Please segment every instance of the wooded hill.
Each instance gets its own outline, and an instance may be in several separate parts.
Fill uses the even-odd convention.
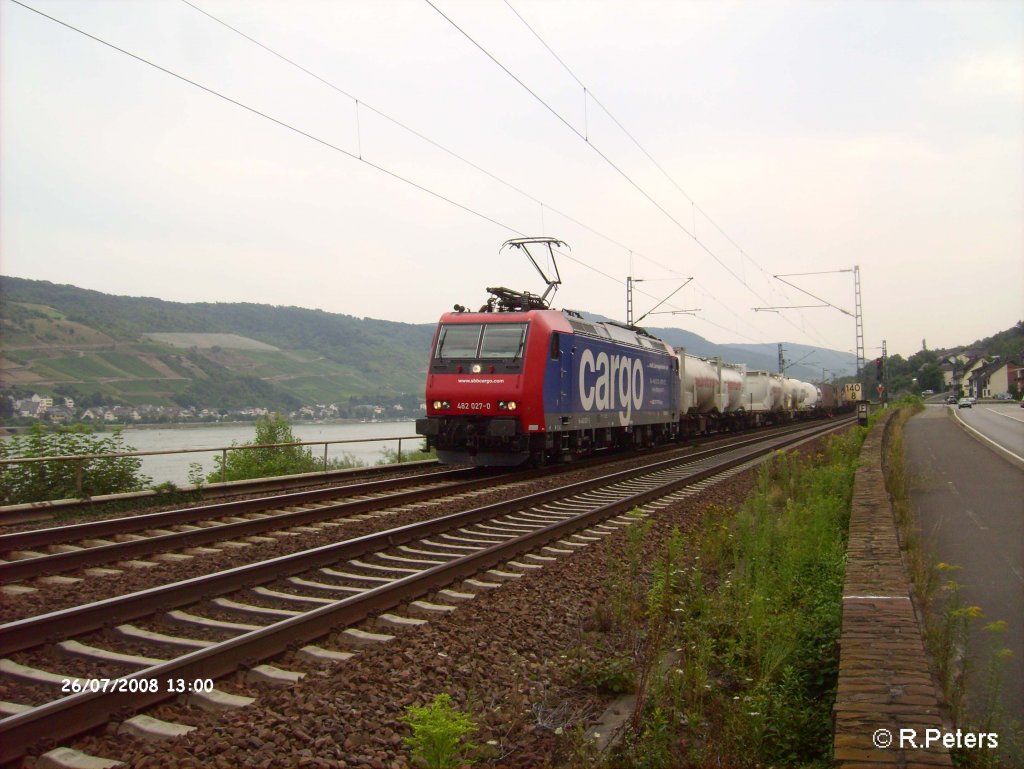
[[[300,308],[243,303],[176,303],[153,298],[114,296],[69,285],[0,276],[0,384],[7,392],[70,395],[78,402],[99,397],[115,403],[192,406],[221,409],[261,406],[286,412],[303,405],[335,403],[399,403],[410,409],[422,402],[427,362],[434,324],[406,324]],[[775,345],[717,345],[696,334],[679,329],[648,328],[652,334],[691,353],[746,364],[749,368],[778,369]],[[806,360],[808,365],[794,365],[786,374],[807,381],[818,381],[823,367],[838,373],[855,368],[851,354],[786,343],[787,361]]]
[[[115,296],[71,286],[0,276],[0,326],[3,344],[0,374],[4,388],[51,391],[57,386],[72,387],[82,394],[97,391],[108,397],[130,404],[192,405],[221,408],[258,405],[285,410],[312,403],[421,401],[433,324],[405,324],[299,308],[239,303],[174,303],[158,299]]]

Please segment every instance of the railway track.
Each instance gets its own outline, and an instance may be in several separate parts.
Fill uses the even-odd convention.
[[[374,616],[378,625],[401,627],[423,621],[421,617],[456,611],[458,604],[570,552],[581,549],[631,522],[625,512],[674,494],[691,493],[694,485],[741,470],[779,448],[850,424],[846,421],[803,429],[785,436],[758,437],[730,446],[678,457],[486,506],[164,586],[0,626],[0,685],[28,701],[0,704],[8,716],[0,721],[0,761],[6,762],[56,741],[101,725],[121,713],[144,708],[182,693],[180,687],[213,680],[300,646],[314,659],[343,659],[353,651],[308,646],[314,641],[329,636],[332,646],[379,642],[352,627]],[[32,667],[30,659],[67,659],[70,670],[55,672]],[[40,702],[43,690],[80,689],[66,697]],[[404,604],[406,617],[387,613]],[[192,692],[199,702],[208,692]],[[116,648],[98,646],[104,639]]]
[[[346,485],[385,476],[406,476],[438,469],[441,465],[435,460],[418,460],[404,463],[317,472],[303,474],[214,483],[180,490],[185,494],[211,503],[230,499],[331,486]],[[53,519],[58,514],[68,515],[102,508],[106,505],[145,507],[159,505],[161,493],[152,489],[140,491],[119,493],[79,499],[68,499],[0,506],[0,527],[7,527]]]
[[[494,484],[493,476],[471,469],[457,469],[292,493],[0,535],[0,585],[125,560],[260,535],[266,532],[277,532],[330,520],[345,520],[390,506],[410,504],[444,495],[465,493]]]
[[[467,494],[499,484],[508,485],[620,460],[621,456],[613,455],[572,464],[512,473],[469,468],[437,470],[416,474],[275,495],[5,534],[0,534],[0,585],[15,586],[15,594],[23,581],[123,563],[139,567],[138,559],[154,555],[174,558],[192,549],[227,542],[259,541],[262,535],[282,536],[309,531],[309,527],[359,522],[384,510]]]

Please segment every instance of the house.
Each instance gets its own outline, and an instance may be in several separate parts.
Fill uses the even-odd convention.
[[[74,420],[75,416],[74,409],[59,405],[53,407],[47,411],[48,418],[54,422],[65,423],[69,423]]]
[[[53,399],[46,396],[41,396],[37,394],[33,394],[31,398],[32,401],[37,403],[42,407],[42,411],[39,413],[44,413],[53,407]]]
[[[944,356],[939,364],[943,377],[943,386],[945,390],[954,392],[959,396],[965,387],[970,371],[983,364],[984,360],[976,351],[965,351],[958,353]]]
[[[14,407],[15,413],[18,417],[27,418],[41,418],[45,412],[45,407],[39,401],[30,399],[22,399],[15,402]]]
[[[1014,364],[997,359],[987,365],[973,371],[968,382],[969,391],[976,397],[983,398],[990,398],[1002,393],[1010,391],[1011,384],[1019,385],[1021,377],[1021,367]]]

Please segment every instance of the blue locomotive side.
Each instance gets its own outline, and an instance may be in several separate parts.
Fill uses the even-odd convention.
[[[668,347],[656,350],[652,342],[648,348],[576,334],[553,334],[544,379],[544,397],[545,429],[550,432],[607,428],[659,425],[667,429],[678,420],[679,389],[675,384],[678,375],[678,360]]]

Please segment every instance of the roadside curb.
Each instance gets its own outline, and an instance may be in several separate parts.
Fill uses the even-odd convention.
[[[948,410],[959,426],[966,430],[969,435],[992,449],[998,454],[1012,463],[1020,467],[1024,467],[1024,457],[1018,455],[993,441],[979,431],[967,424],[960,416],[957,410],[949,406]]]
[[[902,558],[894,515],[885,486],[882,464],[883,445],[894,411],[887,411],[869,432],[861,449],[861,461],[854,482],[843,598],[838,689],[835,706],[834,765],[846,769],[862,767],[953,767],[951,756],[940,743],[924,747],[925,729],[944,731],[940,694],[933,681],[921,631],[912,600],[910,584]],[[905,739],[913,729],[914,739]]]

